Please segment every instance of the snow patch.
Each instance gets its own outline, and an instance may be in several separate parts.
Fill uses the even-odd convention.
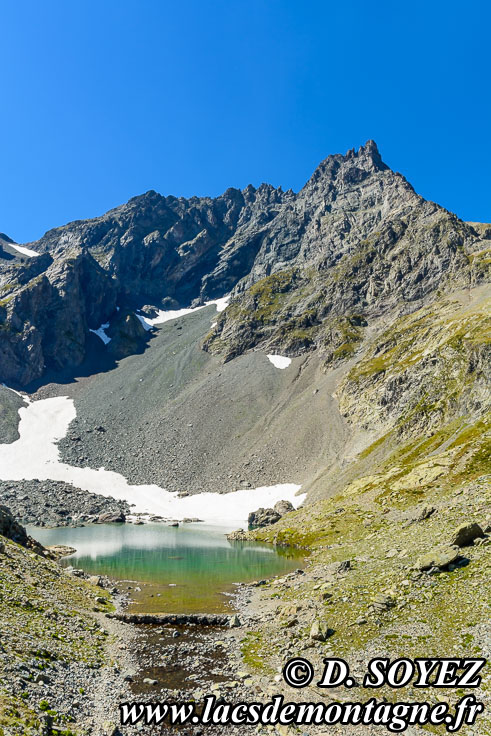
[[[90,329],[89,331],[95,334],[102,340],[104,344],[108,344],[111,340],[111,338],[105,334],[105,330],[110,327],[109,326],[109,322],[102,324],[98,329],[94,330],[95,329]]]
[[[17,251],[23,255],[25,255],[29,257],[37,257],[41,255],[41,254],[31,249],[11,243],[8,243],[9,246]]]
[[[217,312],[221,312],[224,311],[229,304],[231,297],[231,295],[227,295],[221,298],[220,298],[213,302],[208,302],[208,304],[210,304],[215,303],[216,305]]]
[[[121,474],[103,469],[79,468],[60,462],[57,442],[65,436],[71,421],[77,416],[73,400],[67,397],[56,397],[32,402],[29,406],[20,408],[19,439],[13,443],[0,445],[0,480],[54,480],[68,482],[81,489],[122,500],[135,505],[132,512],[157,514],[167,518],[197,517],[211,524],[235,527],[245,525],[249,513],[261,506],[266,507],[272,506],[279,500],[289,500],[296,508],[303,502],[306,494],[296,495],[302,486],[291,483],[236,491],[226,494],[206,493],[179,498],[177,493],[169,492],[155,485],[130,485]]]
[[[179,318],[188,314],[196,312],[215,303],[217,312],[221,312],[227,307],[230,300],[230,294],[223,297],[216,300],[209,301],[204,304],[194,308],[185,308],[178,310],[159,310],[157,316],[153,318],[148,318],[140,314],[136,313],[137,318],[139,319],[144,328],[148,331],[153,327],[171,320]]]
[[[269,354],[268,353],[267,357],[272,364],[277,368],[282,370],[287,368],[291,363],[291,358],[279,355]]]

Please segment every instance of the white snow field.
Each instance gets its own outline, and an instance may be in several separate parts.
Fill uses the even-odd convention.
[[[267,357],[272,364],[277,368],[282,370],[287,368],[291,363],[291,358],[279,355],[269,354],[268,353]]]
[[[41,254],[31,249],[11,243],[8,243],[9,246],[17,251],[23,255],[25,255],[29,257],[37,257]]]
[[[27,406],[19,409],[19,439],[13,443],[0,445],[0,480],[55,480],[68,482],[81,489],[124,500],[135,505],[133,512],[158,514],[168,518],[196,517],[211,524],[235,527],[246,524],[249,513],[261,506],[268,508],[284,498],[297,507],[304,501],[305,494],[295,495],[302,486],[291,483],[236,491],[226,494],[206,493],[179,498],[177,493],[172,493],[153,485],[130,485],[121,474],[103,469],[79,468],[60,462],[57,442],[65,436],[70,423],[77,415],[73,401],[67,397],[56,397],[32,402]]]
[[[102,340],[104,344],[108,344],[111,340],[111,339],[105,332],[106,329],[109,328],[110,323],[109,322],[102,324],[100,327],[95,330],[93,329],[89,329],[89,331],[95,334]]]
[[[209,301],[202,305],[194,308],[185,308],[178,310],[160,310],[155,318],[148,318],[136,313],[136,315],[144,327],[147,331],[155,326],[200,310],[215,303],[217,312],[221,312],[227,307],[230,300],[230,294],[216,300]]]

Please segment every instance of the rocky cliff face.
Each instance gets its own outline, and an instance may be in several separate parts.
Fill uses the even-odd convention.
[[[295,354],[319,348],[328,360],[344,359],[352,354],[371,319],[392,310],[411,312],[450,283],[465,285],[481,281],[486,260],[471,257],[489,246],[488,231],[466,224],[440,207],[419,197],[403,177],[389,169],[383,162],[373,140],[357,151],[327,157],[298,195],[265,185],[229,190],[216,199],[163,197],[152,190],[93,220],[75,222],[50,231],[27,248],[41,255],[33,257],[20,252],[6,235],[0,239],[0,379],[23,385],[41,376],[46,369],[62,369],[79,365],[87,354],[90,330],[115,320],[122,328],[121,355],[137,349],[143,337],[131,322],[130,311],[148,304],[173,308],[215,298],[233,290],[234,299],[204,343],[205,349],[229,359],[257,345]]]
[[[351,356],[362,338],[365,327],[376,317],[396,311],[403,314],[414,310],[436,295],[439,290],[474,284],[482,279],[485,267],[482,262],[469,256],[474,250],[491,243],[482,239],[475,229],[440,207],[419,197],[405,179],[384,166],[374,142],[369,142],[357,152],[351,151],[345,156],[331,156],[322,163],[300,193],[283,208],[263,232],[262,243],[250,272],[235,288],[233,301],[205,342],[206,349],[230,359],[247,349],[258,346],[271,351],[284,351],[293,355],[316,348],[330,361]]]

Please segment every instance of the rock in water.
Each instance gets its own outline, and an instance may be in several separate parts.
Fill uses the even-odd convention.
[[[257,528],[276,523],[281,517],[281,516],[278,512],[271,508],[259,508],[258,510],[249,514],[248,519],[248,524],[250,528]]]
[[[123,512],[113,513],[108,512],[100,515],[97,519],[97,523],[125,523],[126,518]]]

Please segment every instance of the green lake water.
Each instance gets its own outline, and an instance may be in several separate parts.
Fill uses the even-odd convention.
[[[49,529],[30,527],[28,532],[45,546],[59,544],[72,546],[77,552],[61,561],[61,565],[79,567],[91,574],[105,574],[120,582],[118,587],[129,590],[133,602],[129,609],[133,612],[219,612],[228,610],[228,595],[233,591],[236,583],[256,580],[284,574],[302,565],[302,556],[298,551],[245,542],[229,542],[225,536],[226,529],[198,524],[181,525],[178,529],[160,524],[146,524],[142,526],[123,524],[119,525],[93,525],[77,528],[64,527]]]

